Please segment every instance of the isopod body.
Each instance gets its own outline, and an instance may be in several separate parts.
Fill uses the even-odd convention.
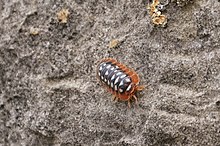
[[[114,97],[113,99],[119,99],[124,101],[128,101],[128,105],[130,108],[130,101],[133,97],[137,102],[137,98],[135,95],[136,91],[144,89],[143,88],[143,86],[140,86],[138,85],[140,80],[139,77],[136,72],[131,69],[120,63],[116,60],[112,58],[108,58],[101,60],[97,67],[97,76],[98,78],[101,82],[107,89],[110,93],[112,93]]]

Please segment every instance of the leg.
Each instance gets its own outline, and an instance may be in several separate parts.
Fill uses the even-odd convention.
[[[130,98],[128,101],[128,107],[131,108]]]
[[[116,98],[117,97],[113,95],[112,97],[112,101],[114,101]]]
[[[136,105],[138,101],[138,99],[134,94],[133,96],[135,100]]]
[[[118,102],[118,98],[119,99],[117,96],[113,95],[112,97],[112,101],[114,101]]]
[[[137,86],[136,90],[139,91],[143,90],[145,87],[146,86],[140,85],[142,86]]]

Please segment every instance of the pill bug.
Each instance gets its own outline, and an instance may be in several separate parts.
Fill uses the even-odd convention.
[[[136,91],[142,90],[144,87],[145,86],[140,86],[138,85],[140,80],[139,77],[136,72],[131,69],[120,63],[116,60],[112,58],[106,58],[102,60],[101,60],[98,65],[97,68],[97,78],[100,80],[101,84],[105,86],[109,92],[113,94],[113,100],[117,100],[119,99],[123,101],[128,101],[128,105],[130,108],[130,101],[133,97],[137,103],[137,98],[135,95]]]

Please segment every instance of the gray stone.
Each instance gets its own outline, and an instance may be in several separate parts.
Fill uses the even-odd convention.
[[[147,1],[140,0],[136,1],[97,0],[35,1],[24,0],[16,1],[7,1],[0,0],[0,7],[0,146],[59,146],[82,145],[185,145],[214,145],[220,145],[220,6],[220,2],[216,0],[186,0],[170,1],[162,13],[169,18],[165,28],[153,25],[146,9]],[[103,57],[112,57],[137,71],[141,80],[141,84],[147,86],[143,91],[138,93],[138,104],[132,103],[131,109],[128,108],[127,103],[122,101],[116,102],[111,101],[111,95],[102,88],[96,77],[96,65]],[[57,13],[64,8],[68,9],[70,14],[66,23],[60,23],[57,19]],[[112,39],[116,39],[121,42],[114,48],[107,48]],[[29,33],[32,28],[38,31],[37,34]]]

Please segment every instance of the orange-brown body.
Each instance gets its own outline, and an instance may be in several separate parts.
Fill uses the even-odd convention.
[[[144,87],[138,85],[140,80],[138,75],[137,74],[134,70],[130,69],[124,65],[112,58],[107,58],[102,60],[101,60],[97,68],[97,76],[98,78],[101,82],[107,89],[109,92],[113,94],[114,98],[118,100],[119,99],[124,101],[128,101],[128,105],[130,108],[130,101],[133,97],[137,102],[137,96],[136,98],[135,94],[138,90],[142,90]]]

